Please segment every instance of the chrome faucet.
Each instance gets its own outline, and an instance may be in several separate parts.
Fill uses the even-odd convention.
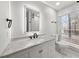
[[[38,37],[37,33],[35,33],[31,36],[29,36],[30,39],[34,38],[38,38]]]

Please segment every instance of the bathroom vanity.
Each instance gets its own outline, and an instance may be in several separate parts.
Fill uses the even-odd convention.
[[[6,58],[41,58],[45,57],[43,58],[49,57],[47,58],[51,57],[55,57],[55,37],[43,36],[40,38],[40,37],[35,39],[31,39],[27,38],[29,39],[25,38],[21,39],[12,41],[8,46],[4,52],[3,53],[1,57]]]

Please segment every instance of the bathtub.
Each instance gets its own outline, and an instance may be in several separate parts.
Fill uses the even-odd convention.
[[[62,41],[56,41],[55,45],[56,43],[56,51],[63,55],[64,56],[70,58],[75,58],[73,57],[77,58],[78,57],[79,59],[79,45],[74,44],[66,41],[64,40],[60,40]]]

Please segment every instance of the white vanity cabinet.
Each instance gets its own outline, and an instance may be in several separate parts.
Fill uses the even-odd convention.
[[[56,56],[55,55],[55,40],[50,40],[50,41],[42,43],[38,45],[31,47],[27,49],[25,49],[21,51],[15,53],[8,56],[4,56],[10,58],[48,58]]]

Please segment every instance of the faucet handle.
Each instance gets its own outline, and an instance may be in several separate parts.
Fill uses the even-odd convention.
[[[34,33],[33,38],[37,38],[38,37],[37,33]]]
[[[32,36],[29,36],[30,39],[32,39]]]

